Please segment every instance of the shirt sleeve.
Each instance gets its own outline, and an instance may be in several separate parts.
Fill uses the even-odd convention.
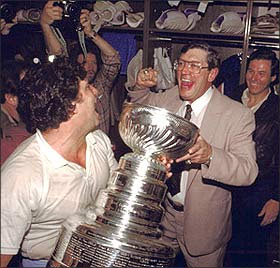
[[[31,187],[27,172],[21,169],[21,172],[13,166],[9,166],[1,172],[1,254],[10,254],[12,255],[17,254],[25,234],[28,230],[31,224],[32,216],[32,208],[30,192]]]
[[[113,84],[113,82],[117,75],[120,69],[120,65],[121,65],[119,52],[116,52],[113,56],[109,56],[104,54],[105,53],[101,53],[102,65],[96,76],[96,78],[93,84],[99,91],[99,92],[103,94],[106,92],[110,91],[111,88]]]
[[[103,63],[100,70],[98,72],[94,81],[93,85],[98,91],[101,98],[97,100],[97,105],[96,105],[98,112],[100,116],[99,128],[107,134],[109,134],[110,120],[110,95],[112,88],[114,80],[119,72],[121,63],[120,62],[120,56],[118,52],[112,56],[108,56],[102,53],[101,54],[102,61]]]

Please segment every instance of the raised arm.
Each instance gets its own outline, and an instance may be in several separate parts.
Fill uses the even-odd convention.
[[[60,55],[64,53],[63,48],[60,42],[59,41],[51,28],[51,24],[56,20],[61,20],[63,11],[61,7],[57,6],[53,6],[54,1],[48,1],[44,7],[41,16],[40,20],[40,24],[42,29],[48,54],[55,55]]]
[[[89,10],[83,9],[81,12],[80,21],[83,27],[83,30],[86,36],[90,38],[99,48],[104,55],[109,56],[114,56],[117,52],[111,45],[95,32],[93,30],[90,22],[89,15]]]

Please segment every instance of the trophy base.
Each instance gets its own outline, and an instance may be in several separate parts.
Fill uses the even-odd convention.
[[[78,226],[75,231],[70,231],[65,228],[64,227],[61,235],[55,250],[51,258],[48,263],[47,267],[51,268],[58,267],[62,268],[69,267],[112,267],[116,268],[127,267],[133,268],[162,267],[172,267],[175,257],[175,253],[173,249],[167,245],[154,239],[150,240],[144,238],[135,240],[134,236],[125,235],[125,237],[119,237],[113,234],[109,238],[107,231],[102,232],[102,231],[94,226],[83,224]]]

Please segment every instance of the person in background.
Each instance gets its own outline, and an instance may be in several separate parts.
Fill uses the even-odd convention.
[[[34,134],[18,146],[1,168],[1,267],[6,267],[13,256],[20,250],[23,257],[23,267],[45,267],[55,246],[62,222],[69,216],[81,211],[95,200],[99,190],[105,187],[112,171],[118,166],[114,157],[109,138],[100,130],[96,130],[99,122],[99,116],[95,109],[98,93],[97,89],[89,86],[84,69],[79,65],[71,63],[68,58],[63,57],[55,59],[53,63],[49,62],[29,69],[20,84],[18,98],[18,112],[28,131]]]
[[[174,168],[170,169],[174,175],[168,181],[169,188],[165,202],[165,214],[162,222],[164,238],[168,243],[183,252],[188,267],[222,267],[227,244],[231,236],[231,192],[227,189],[228,185],[238,185],[243,186],[253,184],[258,172],[255,153],[255,145],[252,139],[252,134],[255,128],[255,122],[253,112],[241,104],[221,94],[212,84],[218,72],[220,62],[217,52],[205,43],[192,43],[183,47],[176,65],[178,85],[163,92],[157,93],[150,92],[150,87],[155,86],[157,81],[157,72],[150,67],[139,71],[135,84],[127,85],[128,93],[131,101],[165,108],[182,117],[187,111],[191,117],[190,121],[200,127],[200,134],[195,143],[184,156],[175,160],[181,166],[177,183],[180,187],[177,192],[171,187],[175,179],[175,173]]]
[[[17,111],[18,101],[18,86],[20,81],[23,77],[28,67],[25,63],[21,61],[10,60],[3,63],[1,73],[0,97],[1,109],[1,160],[0,158],[1,166],[8,157],[23,140],[24,140],[31,135],[26,131],[24,123],[20,119],[20,117]]]
[[[100,98],[97,103],[97,109],[100,115],[100,121],[99,128],[109,135],[110,121],[110,96],[114,80],[119,72],[120,68],[120,56],[118,51],[117,51],[107,42],[92,29],[89,17],[89,11],[84,8],[81,12],[80,21],[85,35],[87,39],[86,42],[87,55],[85,56],[82,51],[80,44],[76,41],[70,43],[68,47],[68,53],[70,58],[73,62],[81,64],[86,71],[89,82],[96,88],[97,88],[100,94]],[[53,5],[55,1],[48,1],[43,9],[40,22],[44,36],[48,54],[53,55],[62,55],[66,56],[67,52],[54,33],[51,26],[54,22],[62,19],[63,10],[61,7]],[[90,81],[94,79],[93,83]]]
[[[279,234],[279,200],[279,100],[279,96],[274,94],[273,84],[278,80],[279,74],[279,62],[275,53],[271,49],[261,48],[253,52],[248,59],[248,65],[246,73],[246,84],[236,89],[233,98],[252,110],[255,116],[256,124],[256,129],[253,136],[256,146],[256,153],[259,172],[256,181],[250,186],[239,187],[233,188],[233,237],[229,249],[231,264],[234,267],[266,267],[271,265],[267,259],[267,244],[270,234],[273,229]]]

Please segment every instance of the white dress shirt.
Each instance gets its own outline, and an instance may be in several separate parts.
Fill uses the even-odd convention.
[[[268,92],[268,93],[265,98],[254,106],[250,107],[250,108],[254,114],[257,110],[258,110],[261,105],[266,101],[268,97],[271,92],[270,88]],[[241,99],[243,104],[247,107],[248,107],[248,103],[249,99],[248,95],[249,93],[249,89],[247,89],[249,88],[245,89],[242,95]]]
[[[109,139],[100,129],[90,133],[86,137],[87,148],[86,151],[86,169],[77,164],[66,160],[49,145],[39,131],[21,144],[7,160],[4,164],[1,170],[1,254],[16,254],[21,247],[23,256],[32,259],[48,259],[50,256],[56,244],[62,222],[67,218],[83,209],[94,201],[100,189],[105,188],[107,184],[108,179],[117,166],[117,162],[114,157]]]

